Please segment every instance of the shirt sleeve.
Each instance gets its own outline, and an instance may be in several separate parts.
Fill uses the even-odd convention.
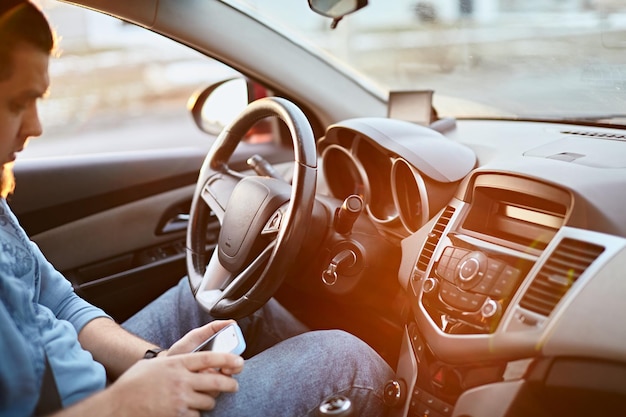
[[[54,267],[46,258],[35,243],[31,242],[33,252],[37,258],[41,275],[41,287],[39,299],[39,303],[49,308],[59,320],[66,320],[72,324],[77,333],[90,321],[96,318],[101,317],[112,318],[99,308],[94,306],[83,299],[76,294],[70,282],[59,272]]]

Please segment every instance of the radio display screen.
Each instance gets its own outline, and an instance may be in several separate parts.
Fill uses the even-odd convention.
[[[563,224],[566,211],[566,207],[561,204],[532,195],[502,189],[483,187],[476,187],[474,191],[472,205],[467,217],[462,225],[464,229],[473,231],[520,244],[542,249],[547,245],[557,231]]]

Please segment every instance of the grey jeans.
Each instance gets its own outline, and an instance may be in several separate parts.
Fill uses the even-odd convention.
[[[393,376],[392,370],[378,354],[360,339],[341,330],[309,331],[273,298],[262,308],[250,316],[238,321],[246,340],[247,348],[243,355],[246,360],[243,372],[236,376],[240,386],[238,393],[220,395],[215,409],[204,414],[208,416],[229,416],[233,417],[256,416],[317,416],[317,410],[323,399],[331,395],[345,395],[353,402],[355,416],[384,416],[386,411],[382,401],[384,383]],[[168,347],[190,330],[212,320],[208,314],[197,306],[185,277],[179,283],[125,322],[123,326],[128,330],[162,347]]]

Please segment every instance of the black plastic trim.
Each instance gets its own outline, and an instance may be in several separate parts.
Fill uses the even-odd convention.
[[[181,187],[195,184],[197,177],[197,173],[193,172],[160,181],[156,181],[122,189],[112,192],[105,193],[94,197],[80,199],[67,203],[30,212],[19,213],[20,222],[27,234],[31,236],[90,215],[122,205]]]

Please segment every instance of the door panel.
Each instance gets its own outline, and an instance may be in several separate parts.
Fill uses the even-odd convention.
[[[182,149],[133,152],[129,153],[88,155],[63,158],[33,159],[16,162],[15,169],[17,185],[16,192],[10,199],[11,207],[18,216],[22,225],[31,236],[66,223],[168,190],[195,183],[199,168],[205,155],[202,150]]]

